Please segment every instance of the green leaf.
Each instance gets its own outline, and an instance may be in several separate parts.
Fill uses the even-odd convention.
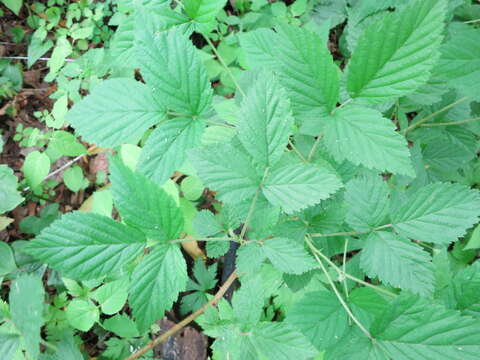
[[[199,145],[205,126],[203,121],[189,119],[187,118],[179,118],[164,122],[157,127],[150,135],[143,149],[139,160],[138,169],[148,177],[158,184],[163,185],[173,173],[183,165],[186,159],[188,150]]]
[[[129,302],[133,310],[133,314],[137,320],[139,330],[143,332],[148,329],[153,322],[161,318],[164,314],[165,310],[170,309],[174,301],[177,299],[179,292],[184,291],[188,277],[185,260],[177,244],[162,244],[153,249],[134,270],[130,291]]]
[[[255,327],[260,320],[263,311],[264,301],[262,294],[263,294],[262,282],[260,280],[259,276],[255,276],[248,281],[244,282],[239,290],[235,292],[232,301],[232,305],[235,317],[242,330],[248,331]]]
[[[63,174],[63,179],[65,184],[71,192],[76,192],[88,186],[88,180],[85,179],[83,175],[83,169],[78,166],[73,166],[65,171]]]
[[[438,64],[434,72],[452,85],[458,88],[467,96],[473,96],[479,93],[480,89],[479,83],[480,81],[480,45],[478,41],[480,34],[480,30],[466,24],[456,23],[452,23],[452,37],[440,48],[441,56]],[[476,99],[479,100],[478,94]]]
[[[38,151],[34,151],[29,153],[26,158],[22,168],[24,175],[30,186],[30,187],[34,188],[41,184],[45,178],[49,174],[50,168],[50,161],[47,155]]]
[[[342,185],[339,179],[327,169],[307,164],[297,164],[284,166],[273,170],[269,172],[265,180],[262,189],[263,193],[268,200],[274,205],[280,206],[285,212],[290,213],[301,210],[305,208],[316,204],[323,200],[328,198],[339,189]]]
[[[324,291],[308,292],[301,299],[294,303],[287,313],[287,317],[286,321],[301,331],[312,343],[318,350],[322,350],[336,343],[343,335],[347,331],[348,325],[348,316],[338,299],[332,292]]]
[[[442,40],[443,24],[445,16],[445,0],[416,0],[411,2],[406,6],[381,18],[380,20],[369,25],[359,40],[351,59],[347,71],[347,88],[352,97],[368,103],[378,103],[410,93],[420,86],[426,83],[430,76],[430,72],[437,58],[437,50]]]
[[[248,273],[257,273],[260,269],[266,258],[265,253],[261,245],[255,242],[249,242],[239,247],[236,253],[236,269],[238,274],[240,275]]]
[[[404,239],[393,233],[380,231],[372,233],[368,236],[365,245],[361,252],[360,259],[360,266],[370,278],[378,277],[382,282],[396,287],[426,296],[432,295],[434,286],[434,277],[433,268],[430,255],[419,246],[408,240]]]
[[[270,360],[290,360],[294,358],[298,360],[306,360],[311,358],[317,353],[313,347],[309,343],[302,334],[292,329],[285,323],[263,322],[254,328],[250,340],[260,356],[255,358],[264,358]]]
[[[216,144],[192,150],[190,154],[190,160],[195,167],[200,177],[209,188],[219,192],[217,196],[218,199],[226,202],[237,203],[247,199],[252,199],[257,189],[261,180],[256,170],[253,166],[250,158],[230,144]]]
[[[391,172],[410,176],[414,175],[406,140],[403,136],[396,132],[394,124],[388,119],[384,118],[381,113],[375,110],[355,105],[348,105],[339,109],[325,122],[324,131],[325,145],[333,157],[339,162],[348,160],[356,165],[361,164],[370,169],[386,170]]]
[[[187,115],[197,116],[202,114],[208,110],[212,97],[212,89],[206,71],[199,58],[196,50],[187,37],[183,35],[177,30],[154,34],[146,26],[139,40],[137,59],[143,76],[146,82],[152,89],[154,93],[170,110]]]
[[[95,305],[90,301],[83,300],[79,299],[73,299],[70,303],[65,311],[68,322],[74,328],[85,332],[89,330],[93,326],[95,322],[99,320],[99,312]]]
[[[4,358],[6,360],[14,360],[19,349],[20,342],[20,338],[18,335],[12,334],[8,334],[0,333],[0,352]]]
[[[218,13],[226,4],[226,0],[184,0],[183,2],[186,13],[195,21],[201,23],[207,23],[213,21]]]
[[[164,107],[152,93],[146,85],[131,79],[124,78],[108,79],[96,86],[89,96],[77,103],[73,107],[67,114],[66,119],[75,129],[78,134],[82,136],[85,141],[104,147],[112,147],[131,142],[138,141],[146,130],[163,119],[165,115]]]
[[[471,235],[466,246],[465,246],[463,250],[476,249],[480,248],[480,225],[477,225]]]
[[[57,220],[26,246],[22,250],[70,278],[85,280],[98,278],[104,275],[121,272],[123,266],[141,253],[145,245],[145,236],[139,231],[117,222],[109,218],[94,214],[76,212],[63,215],[61,219]]]
[[[44,322],[42,314],[44,305],[44,291],[41,279],[35,275],[22,274],[18,279],[13,282],[10,289],[9,299],[11,318],[16,328],[22,336],[24,344],[30,358],[34,359],[38,358],[40,351],[40,341],[41,339],[40,330]]]
[[[367,177],[357,178],[350,181],[346,184],[345,201],[347,206],[346,221],[355,231],[368,231],[375,227],[383,224],[389,212],[389,203],[390,191],[385,181],[379,176],[372,175]]]
[[[271,30],[260,29],[240,36],[242,47],[247,54],[247,60],[251,66],[272,68],[278,72],[281,83],[287,91],[291,101],[294,115],[300,119],[306,116],[317,119],[317,117],[331,111],[336,105],[339,94],[339,72],[326,46],[318,35],[305,29],[289,25],[281,25],[276,28],[276,33]]]
[[[90,296],[94,299],[99,303],[103,314],[112,315],[120,311],[126,303],[128,295],[128,286],[129,284],[128,280],[124,278],[124,279],[114,281],[104,284],[94,291]]]
[[[18,16],[21,8],[22,8],[23,4],[23,0],[1,0],[4,5],[14,13]]]
[[[189,176],[181,181],[180,189],[186,199],[192,201],[198,200],[202,196],[205,187],[202,182],[198,177],[194,176]]]
[[[16,270],[17,268],[12,250],[8,244],[4,242],[0,242],[0,277],[2,277]]]
[[[265,254],[272,264],[276,268],[283,272],[291,274],[301,274],[315,268],[317,265],[314,259],[307,252],[302,245],[295,241],[287,238],[273,238],[264,242],[263,249]]]
[[[133,172],[117,158],[111,158],[110,165],[113,198],[116,206],[126,223],[141,230],[146,234],[148,238],[159,240],[167,240],[176,239],[183,230],[184,222],[182,214],[179,208],[171,196],[168,195],[164,190],[141,174]]]
[[[445,183],[434,183],[426,186],[415,192],[411,193],[404,203],[392,212],[391,219],[394,229],[404,236],[417,240],[446,245],[464,235],[467,229],[476,223],[480,214],[480,195],[478,190],[472,190],[462,185]]]
[[[122,314],[119,314],[107,319],[102,324],[105,329],[112,332],[121,337],[128,338],[136,337],[140,335],[136,326],[135,322],[127,316]]]
[[[247,94],[242,103],[239,124],[239,132],[238,136],[244,147],[255,160],[257,162],[265,166],[273,166],[281,157],[286,147],[293,123],[293,119],[290,108],[290,103],[284,89],[279,86],[274,76],[270,73],[262,72],[258,77],[254,85],[249,88]]]
[[[17,190],[18,184],[18,180],[11,169],[6,165],[1,164],[0,167],[0,214],[9,211],[13,209],[23,201],[23,198]]]
[[[76,156],[81,155],[86,153],[85,147],[79,143],[74,135],[68,132],[64,131],[55,131],[50,139],[49,148],[60,154],[64,156]]]
[[[459,312],[449,310],[428,300],[414,296],[399,296],[374,323],[371,328],[371,333],[377,341],[380,347],[387,351],[392,359],[428,359],[449,360],[453,359],[472,360],[477,359],[480,348],[480,325],[477,319],[465,316],[460,316]]]

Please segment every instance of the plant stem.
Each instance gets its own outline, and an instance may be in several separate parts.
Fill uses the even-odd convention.
[[[317,149],[320,142],[323,137],[323,134],[320,134],[317,138],[310,151],[307,158],[307,162],[310,162]]]
[[[288,142],[289,144],[292,149],[296,154],[303,162],[307,162],[307,160],[295,146],[289,138]]]
[[[205,304],[196,311],[177,324],[166,332],[158,337],[148,344],[128,357],[123,360],[133,360],[137,359],[156,346],[161,343],[167,340],[171,336],[175,334],[194,320],[199,316],[204,313],[207,308],[214,305],[222,298],[225,293],[236,279],[237,277],[236,272],[233,272],[217,292],[212,299]]]
[[[5,57],[0,57],[0,59],[4,59],[19,60],[28,60],[28,57],[24,56],[3,56]],[[49,58],[41,57],[36,60],[44,61],[48,61],[51,59]],[[72,62],[76,61],[73,59],[67,58],[63,61],[68,62]]]
[[[250,206],[246,219],[242,227],[242,229],[240,234],[240,238],[241,242],[243,240],[246,233],[247,229],[255,208],[256,207],[256,203],[258,199],[260,191],[260,185],[257,189],[257,190]]]
[[[239,92],[244,96],[246,95],[245,93],[240,86],[237,81],[227,64],[226,64],[224,60],[218,52],[216,48],[211,41],[208,36],[205,35],[204,37],[209,46],[211,47],[216,57],[217,57],[221,64],[225,69],[235,85]]]
[[[363,285],[371,288],[379,292],[389,296],[396,297],[397,294],[369,283],[354,276],[348,273],[343,271],[325,255],[321,251],[317,249],[309,239],[307,239],[307,243],[310,243],[309,246],[311,250],[327,262],[340,276],[348,278],[351,280]]]
[[[448,105],[436,111],[420,120],[413,124],[407,127],[403,132],[405,134],[410,131],[420,126],[427,121],[441,113],[460,103],[465,101],[469,99],[468,97],[463,97]]]
[[[320,258],[318,256],[316,252],[311,248],[314,248],[312,243],[307,239],[307,244],[312,250],[313,255],[319,264],[335,294],[346,312],[351,319],[360,329],[368,338],[373,339],[373,338],[367,329],[363,325],[355,316],[350,309],[336,287],[331,277]]]
[[[423,124],[420,126],[425,127],[444,126],[451,126],[463,124],[472,122],[479,121],[480,120],[480,117],[479,117],[474,118],[465,120],[449,122],[441,123],[433,123]]]
[[[342,270],[342,271],[345,275],[346,271],[346,258],[348,246],[348,245],[349,240],[347,239],[349,238],[345,239],[343,255]],[[347,300],[349,296],[349,293],[347,283],[347,279],[344,275],[343,284],[345,293]]]
[[[367,231],[361,231],[341,232],[325,234],[319,233],[314,233],[308,234],[312,237],[329,237],[348,236],[352,236],[370,233],[373,232],[386,228],[392,227],[394,225],[390,224],[386,224],[386,225],[379,226],[375,228],[371,229]]]

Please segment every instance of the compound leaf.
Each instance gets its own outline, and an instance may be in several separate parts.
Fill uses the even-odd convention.
[[[263,251],[274,267],[285,273],[294,274],[301,274],[316,267],[317,265],[313,258],[309,255],[302,245],[295,241],[287,238],[273,238],[264,242],[263,247]]]
[[[392,359],[430,359],[449,360],[453,359],[472,360],[477,359],[480,348],[480,325],[476,319],[468,316],[461,316],[459,312],[446,309],[442,306],[420,297],[411,295],[398,297],[372,325],[371,333],[378,342],[380,346],[386,350]]]
[[[271,166],[279,160],[283,153],[287,144],[293,123],[293,119],[290,108],[290,103],[283,88],[281,88],[272,73],[262,72],[257,79],[254,85],[250,87],[241,107],[238,136],[244,147],[257,162],[265,166]]]
[[[188,277],[187,274],[186,262],[177,244],[162,244],[153,249],[142,261],[135,269],[132,278],[129,301],[141,332],[145,331],[155,321],[159,319],[163,316],[165,310],[170,309],[173,303],[177,298],[179,292],[185,290]]]
[[[445,245],[455,241],[465,233],[467,229],[474,225],[478,220],[480,213],[480,195],[478,190],[473,190],[459,184],[439,183],[434,183],[426,186],[411,194],[403,204],[392,212],[391,219],[393,225],[396,231],[403,235],[411,238],[417,240],[436,243]]]
[[[396,132],[394,124],[388,119],[384,118],[381,113],[375,110],[355,105],[348,105],[339,109],[325,122],[324,131],[325,144],[328,150],[337,161],[348,160],[357,165],[361,164],[370,169],[387,170],[391,172],[410,176],[414,175],[406,140],[403,136]]]
[[[251,159],[231,144],[216,144],[192,150],[190,158],[203,182],[213,190],[218,191],[218,198],[226,202],[237,203],[253,197],[258,187],[261,180],[255,168],[253,167]]]
[[[388,214],[389,208],[389,200],[390,192],[386,182],[382,180],[380,176],[372,176],[357,178],[350,181],[346,184],[345,201],[347,206],[346,221],[355,231],[367,231],[377,226],[382,224]]]
[[[205,125],[203,121],[184,118],[178,118],[160,124],[150,135],[142,151],[137,169],[158,184],[163,185],[173,173],[183,165],[186,159],[186,151],[191,148],[195,147],[199,144]]]
[[[141,230],[146,234],[148,238],[159,240],[169,240],[176,239],[183,229],[184,223],[183,215],[172,197],[165,192],[164,190],[141,174],[133,172],[117,158],[111,159],[110,166],[112,187],[112,191],[115,204],[126,223]]]
[[[442,40],[443,25],[446,4],[444,0],[414,0],[403,8],[381,18],[378,22],[374,22],[368,26],[359,40],[348,66],[347,88],[352,98],[358,98],[361,102],[378,103],[413,92],[417,88],[427,82],[431,70],[438,56],[438,48]]]
[[[327,198],[338,190],[342,185],[339,179],[327,169],[307,164],[297,164],[284,166],[270,171],[265,180],[262,190],[265,196],[273,205],[280,206],[285,212],[290,213],[303,209],[309,206],[314,205]]]
[[[300,300],[294,303],[287,313],[287,322],[300,330],[312,343],[317,349],[322,350],[334,344],[341,338],[348,328],[348,316],[341,304],[333,293],[327,291],[307,292]],[[309,316],[304,315],[309,313]]]
[[[161,99],[170,110],[181,114],[194,116],[201,115],[210,105],[212,97],[212,89],[205,69],[198,56],[197,51],[189,39],[178,30],[174,30],[166,32],[154,33],[146,26],[140,36],[137,51],[137,59],[143,76],[146,82],[157,96]]]
[[[75,129],[77,133],[83,137],[85,141],[104,147],[112,147],[138,140],[148,128],[162,120],[165,115],[165,108],[152,94],[150,90],[146,85],[131,79],[119,78],[107,80],[95,87],[91,94],[75,104],[67,114],[66,119]]]
[[[368,236],[366,243],[361,252],[360,261],[360,266],[370,278],[378,277],[384,283],[423,295],[428,296],[433,293],[434,279],[433,266],[431,262],[431,257],[419,246],[408,240],[404,239],[393,233],[389,232],[374,232]]]
[[[117,222],[107,217],[88,213],[75,212],[66,214],[46,228],[31,242],[22,250],[60,272],[65,276],[74,279],[86,280],[98,278],[108,274],[121,272],[123,266],[141,253],[145,245],[145,236],[140,231]]]

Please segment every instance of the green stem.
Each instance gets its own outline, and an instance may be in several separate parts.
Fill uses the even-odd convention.
[[[361,231],[341,232],[324,234],[320,233],[314,233],[308,234],[312,237],[329,237],[348,236],[352,236],[370,233],[373,232],[383,229],[388,228],[394,226],[391,224],[387,224],[369,230],[367,231]]]
[[[397,294],[369,283],[352,275],[348,273],[343,271],[325,255],[319,250],[314,246],[310,239],[306,239],[309,244],[310,249],[324,260],[338,273],[340,277],[345,277],[351,280],[363,285],[371,288],[378,292],[379,292],[392,297],[396,297]]]
[[[323,134],[320,134],[317,138],[310,151],[307,158],[307,162],[310,162],[314,155],[323,136]]]
[[[468,97],[464,97],[460,99],[459,99],[452,103],[440,109],[425,117],[413,124],[407,127],[403,132],[405,134],[410,131],[420,126],[427,121],[441,113],[451,108],[456,105],[469,99]]]
[[[289,144],[292,149],[296,154],[303,162],[307,162],[307,160],[295,146],[289,138],[288,142]]]
[[[346,260],[349,238],[345,239],[343,255],[342,270],[343,273],[346,273]],[[344,279],[343,284],[346,297],[348,300],[349,294],[347,280],[347,279],[345,276]]]
[[[227,72],[230,77],[238,90],[243,96],[246,96],[245,92],[242,89],[228,66],[225,62],[224,60],[218,52],[216,48],[211,41],[208,36],[205,35],[204,37],[209,46],[211,47],[213,52]]]
[[[312,250],[312,252],[316,260],[319,264],[326,277],[336,296],[346,312],[350,318],[360,329],[368,338],[373,339],[373,338],[367,329],[363,325],[355,316],[350,309],[336,287],[330,275],[325,267],[323,263],[316,253]],[[307,241],[308,246],[312,249],[313,245],[310,241]]]
[[[253,215],[260,192],[261,188],[261,184],[257,189],[254,197],[251,204],[245,221],[242,228],[240,235],[240,241],[243,241],[245,235],[249,224]],[[264,173],[262,179],[262,183],[268,174],[269,170],[268,166],[266,169],[265,167]]]
[[[478,118],[474,118],[465,120],[451,122],[439,123],[435,123],[423,124],[420,126],[425,127],[446,126],[451,126],[463,124],[472,122],[479,121],[480,119],[480,117],[476,117]]]

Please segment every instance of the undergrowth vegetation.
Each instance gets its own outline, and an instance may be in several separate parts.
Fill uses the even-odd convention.
[[[169,346],[180,346],[175,359],[190,359],[182,346],[163,343],[187,327],[204,341],[191,359],[350,360],[476,360],[480,351],[480,226],[480,164],[478,156],[480,129],[480,3],[470,0],[302,0],[292,1],[234,0],[40,1],[2,0],[5,19],[25,18],[23,24],[11,27],[11,44],[27,43],[25,57],[9,53],[0,61],[0,94],[4,102],[0,116],[14,120],[1,127],[0,147],[17,149],[22,161],[0,165],[0,229],[4,235],[0,244],[0,356],[2,360],[149,359],[167,357]],[[23,74],[32,66],[42,74],[42,81],[55,83],[47,98],[54,105],[31,112],[36,121],[27,126],[18,119]],[[101,157],[107,165],[91,173],[88,160]],[[73,194],[74,204],[59,202],[64,193]]]

